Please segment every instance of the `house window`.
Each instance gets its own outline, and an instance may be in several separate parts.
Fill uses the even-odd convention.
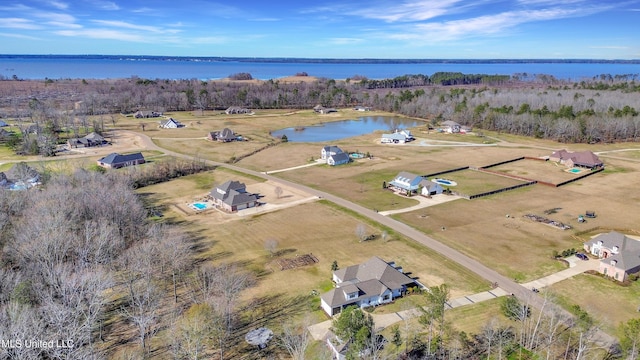
[[[390,295],[386,294],[388,295],[384,295],[383,299],[384,301],[388,301],[390,299]]]
[[[618,272],[616,272],[614,277],[617,281],[618,279]]]
[[[607,275],[607,270],[609,269],[605,268],[604,269],[603,274],[606,275]]]

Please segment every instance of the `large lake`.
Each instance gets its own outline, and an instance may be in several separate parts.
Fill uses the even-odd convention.
[[[360,75],[373,79],[392,78],[408,74],[422,74],[430,76],[436,72],[461,72],[467,74],[492,74],[511,75],[519,73],[552,75],[560,79],[579,80],[605,74],[640,74],[640,63],[596,63],[584,62],[560,63],[556,62],[508,63],[491,62],[485,63],[448,63],[444,62],[424,63],[324,63],[296,62],[224,61],[195,61],[189,58],[163,59],[152,57],[128,57],[92,58],[53,56],[34,57],[15,55],[0,55],[0,75],[9,78],[15,76],[21,79],[41,79],[82,78],[89,79],[128,78],[134,76],[151,79],[196,79],[205,80],[225,78],[233,74],[246,72],[251,74],[253,78],[265,80],[290,76],[300,72],[306,72],[310,76],[334,79],[345,79]]]
[[[271,135],[278,138],[285,134],[289,142],[328,142],[371,133],[379,130],[391,132],[397,129],[404,129],[426,124],[424,121],[414,120],[404,118],[377,116],[373,117],[365,116],[357,119],[328,122],[311,126],[307,126],[300,130],[293,127],[283,129],[271,132]]]

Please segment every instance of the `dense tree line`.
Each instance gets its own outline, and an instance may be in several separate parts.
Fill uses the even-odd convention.
[[[96,359],[109,357],[122,348],[108,344],[124,344],[131,358],[140,358],[159,348],[150,341],[163,329],[169,329],[168,338],[160,342],[163,352],[173,354],[174,358],[201,358],[193,355],[217,352],[222,359],[236,325],[237,300],[241,291],[251,284],[250,277],[240,269],[232,265],[203,263],[200,267],[194,267],[192,256],[192,240],[176,227],[147,221],[148,212],[133,190],[133,178],[119,172],[102,173],[80,170],[71,175],[53,175],[39,191],[0,191],[0,335],[0,339],[14,341],[11,346],[0,346],[0,359]],[[53,341],[54,346],[28,346],[27,341]],[[198,319],[206,322],[206,332],[198,330]]]
[[[290,83],[273,80],[259,82],[143,79],[139,78],[83,81],[61,80],[35,84],[28,81],[0,81],[0,93],[6,95],[0,98],[1,116],[14,118],[24,131],[10,143],[19,152],[52,155],[59,139],[102,130],[106,124],[116,125],[118,112],[129,114],[139,110],[174,111],[221,110],[231,106],[258,109],[310,108],[318,104],[336,108],[362,105],[409,116],[431,119],[435,123],[444,120],[452,120],[475,128],[567,142],[591,142],[638,141],[640,134],[640,99],[637,95],[640,89],[633,76],[603,76],[593,80],[576,82],[561,81],[549,76],[535,76],[528,80],[520,80],[531,76],[519,73],[512,77],[496,75],[470,75],[458,73],[435,73],[431,77],[424,75],[406,75],[392,79],[340,81],[325,79],[309,82]]]

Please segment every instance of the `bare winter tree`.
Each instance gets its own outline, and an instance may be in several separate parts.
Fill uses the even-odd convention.
[[[266,239],[264,245],[265,249],[269,252],[270,256],[274,256],[278,251],[277,251],[279,244],[278,240],[273,238],[268,238],[270,239]]]
[[[360,242],[364,241],[366,238],[367,230],[365,225],[361,223],[357,225],[355,229],[355,233]]]
[[[276,186],[274,190],[274,192],[276,195],[278,199],[282,196],[283,192],[283,191],[282,187],[278,186]]]
[[[307,328],[310,322],[308,319],[306,319],[297,323],[289,322],[284,324],[282,332],[278,338],[278,342],[282,348],[284,348],[294,360],[304,360],[306,351],[311,342],[311,338]]]
[[[130,291],[127,298],[127,304],[120,309],[123,316],[136,326],[141,349],[144,353],[148,353],[148,340],[158,331],[154,327],[158,320],[158,314],[160,302],[162,295],[160,290],[154,284],[143,281],[137,281],[130,287]]]

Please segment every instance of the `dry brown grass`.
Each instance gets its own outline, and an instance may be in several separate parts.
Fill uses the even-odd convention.
[[[636,185],[640,166],[634,151],[604,154],[605,171],[559,188],[538,185],[474,200],[460,200],[400,215],[394,217],[457,249],[506,275],[521,281],[533,280],[562,269],[564,265],[551,259],[552,252],[581,247],[583,239],[574,236],[575,232],[591,229],[637,229],[637,215],[640,211],[640,193],[631,190]],[[355,226],[362,220],[320,203],[313,203],[245,219],[228,221],[211,213],[187,217],[178,213],[172,214],[176,219],[187,220],[188,228],[203,235],[208,243],[202,256],[221,261],[236,261],[244,263],[261,277],[258,286],[247,293],[247,298],[284,289],[295,294],[307,294],[311,289],[327,289],[331,261],[338,260],[341,267],[362,261],[373,255],[395,260],[431,285],[446,282],[454,287],[453,297],[484,285],[474,275],[468,282],[466,270],[439,257],[409,241],[358,243],[354,235]],[[360,160],[348,165],[334,168],[322,165],[277,174],[282,177],[330,192],[364,205],[384,210],[414,205],[413,199],[392,196],[381,188],[382,181],[390,181],[400,170],[426,174],[462,166],[481,166],[522,156],[544,156],[567,145],[488,133],[509,140],[509,144],[491,147],[453,147],[387,146],[378,143],[379,133],[334,142],[344,149],[372,153],[375,160]],[[307,163],[311,157],[317,158],[322,144],[287,143],[265,150],[238,163],[254,170],[269,171]],[[253,128],[272,129],[310,123],[320,119],[314,114],[300,112],[293,115],[275,114],[271,116],[236,118],[212,114],[207,123],[213,131],[230,120],[242,133]],[[271,260],[263,244],[267,237],[277,238],[284,255],[312,253],[320,259],[320,264],[282,272],[269,267]],[[555,182],[574,176],[551,164],[526,161],[501,166],[493,169],[530,177],[543,176]],[[584,308],[593,309],[594,316],[620,319],[631,314],[628,304],[637,305],[628,295],[626,288],[612,287],[604,298],[625,304],[622,310],[607,309],[603,299],[599,305],[586,302],[589,296],[583,296]],[[189,189],[199,182],[180,178],[163,190],[148,188],[157,201],[173,201],[178,193],[185,196],[198,195],[202,190]],[[550,208],[561,208],[547,217],[575,226],[573,230],[563,231],[524,219],[522,215],[529,213],[542,214]],[[161,145],[171,145],[182,151],[204,151],[203,147],[189,144],[208,144],[189,140],[186,132],[181,140],[167,136],[157,140]],[[570,297],[577,292],[585,295],[608,280],[596,279],[576,290],[562,283],[554,286],[561,295]],[[637,146],[632,143],[592,146],[572,146],[570,150],[608,151]],[[577,223],[577,216],[587,210],[596,210],[598,217],[582,224]],[[212,157],[226,158],[245,149],[210,151]],[[213,173],[214,180],[238,176],[230,172],[223,176]],[[425,139],[448,139],[440,134],[426,134]],[[485,186],[496,179],[487,178],[478,181],[478,186]],[[461,318],[479,315],[471,310]],[[381,231],[373,225],[368,225],[371,232]],[[205,131],[205,120],[198,124]],[[558,170],[557,174],[550,174],[550,170]],[[608,324],[613,329],[615,319]]]
[[[638,313],[640,293],[640,284],[637,282],[628,287],[623,287],[609,280],[593,275],[583,274],[553,285],[550,290],[560,298],[560,302],[568,305],[577,304],[584,310],[588,312],[605,331],[611,334],[615,334],[620,323],[628,321],[630,319],[638,317]]]

